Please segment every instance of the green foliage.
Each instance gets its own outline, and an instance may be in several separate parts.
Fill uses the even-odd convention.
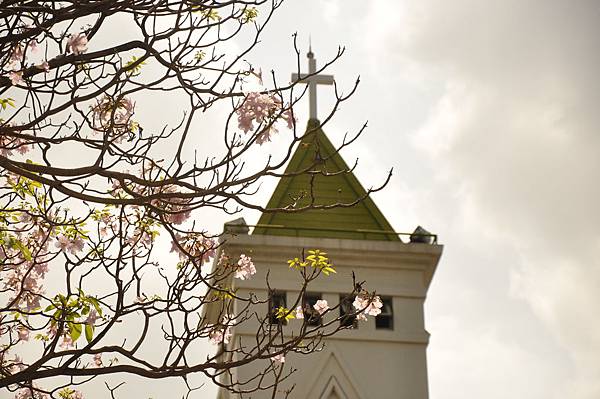
[[[15,181],[12,177],[8,177],[7,181],[13,191],[17,193],[21,198],[25,198],[27,195],[32,196],[36,196],[36,189],[41,188],[42,184],[36,181],[24,177],[18,176]]]
[[[319,269],[327,276],[332,273],[336,273],[332,263],[330,263],[326,253],[317,249],[307,251],[309,254],[304,261],[298,258],[294,258],[287,261],[290,268],[299,269],[304,268],[308,266]]]
[[[202,61],[205,57],[206,54],[205,53],[203,50],[199,50],[195,53],[194,58],[195,59],[197,63],[198,62]]]
[[[289,263],[289,268],[300,269],[305,267],[309,264],[306,262],[302,261],[298,258],[297,257],[287,261],[288,265]]]
[[[57,231],[61,233],[70,239],[74,240],[78,238],[87,239],[87,234],[90,232],[82,229],[85,227],[85,223],[81,222],[77,222],[73,219],[71,219],[68,224],[61,226],[57,227]]]
[[[15,107],[15,100],[12,98],[4,98],[0,99],[0,106],[1,106],[4,111],[8,106]]]
[[[92,341],[95,328],[93,324],[86,323],[82,319],[88,316],[93,308],[102,318],[103,312],[99,302],[96,298],[86,295],[80,288],[77,295],[66,296],[58,293],[51,304],[44,309],[44,313],[53,311],[51,325],[55,327],[57,323],[64,322],[71,339],[74,343],[78,340],[85,328],[85,336],[88,343]]]
[[[194,12],[201,14],[203,18],[205,18],[210,21],[220,21],[221,19],[220,15],[219,14],[216,9],[210,8],[205,8]]]
[[[75,397],[76,391],[68,387],[64,387],[66,388],[61,389],[58,393],[60,399],[74,399]]]
[[[20,252],[25,260],[30,261],[32,260],[32,256],[31,252],[26,244],[24,243],[16,236],[4,230],[0,230],[0,246],[8,247],[8,248],[20,251]]]
[[[147,65],[145,61],[139,61],[140,59],[139,57],[133,56],[132,55],[132,59],[126,63],[124,67],[128,76],[136,76],[140,74],[143,65]]]
[[[329,258],[325,257],[326,253],[321,251],[317,249],[314,250],[309,250],[309,256],[306,258],[308,262],[309,260],[311,267],[315,267],[327,262]]]
[[[228,287],[220,287],[218,286],[216,287],[220,289],[214,293],[213,296],[214,299],[218,300],[233,299],[236,292],[236,290]]]
[[[295,318],[290,309],[288,309],[282,306],[280,306],[277,310],[275,315],[277,319],[283,320],[287,321]]]
[[[243,10],[243,14],[240,20],[241,20],[242,23],[247,23],[252,22],[256,19],[258,15],[258,11],[256,7],[248,7]]]

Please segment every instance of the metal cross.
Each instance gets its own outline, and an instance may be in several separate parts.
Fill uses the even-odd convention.
[[[292,73],[292,82],[298,82],[308,84],[309,94],[309,115],[310,119],[317,119],[317,84],[330,85],[334,85],[334,79],[333,75],[317,75],[316,60],[312,51],[310,47],[307,54],[309,70],[309,74],[302,74]]]

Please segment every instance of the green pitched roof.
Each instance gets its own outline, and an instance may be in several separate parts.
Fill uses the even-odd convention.
[[[371,198],[367,198],[352,207],[341,207],[294,212],[262,213],[253,234],[259,234],[295,236],[398,241],[398,236],[393,233],[393,229]],[[311,199],[311,188],[310,179],[314,176],[312,193],[315,205],[330,205],[338,203],[350,203],[366,195],[365,189],[350,171],[329,176],[321,174],[305,174],[281,178],[266,208],[298,208],[308,205]],[[319,120],[309,120],[307,127],[307,135],[297,147],[286,169],[286,174],[300,171],[309,168],[313,171],[333,173],[350,169],[320,127]]]

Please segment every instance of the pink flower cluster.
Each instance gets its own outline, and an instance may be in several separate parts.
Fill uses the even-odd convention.
[[[63,234],[57,237],[55,245],[59,249],[64,252],[68,251],[72,254],[75,255],[83,250],[84,246],[84,242],[82,238],[79,237],[72,239]]]
[[[215,256],[215,251],[217,247],[217,244],[214,239],[207,237],[200,233],[190,233],[184,236],[176,233],[176,241],[172,241],[171,252],[175,252],[179,254],[180,260],[184,261],[189,257],[198,259],[202,263],[208,262],[212,258]],[[179,247],[179,246],[183,248],[183,252]]]
[[[31,146],[27,144],[27,142],[19,138],[13,138],[3,134],[0,138],[0,155],[5,156],[9,156],[13,154],[13,151],[16,151],[21,154],[24,154],[31,150]]]
[[[188,220],[191,216],[191,210],[188,204],[191,202],[191,199],[174,196],[163,199],[156,199],[151,201],[151,204],[155,207],[163,210],[163,217],[166,222],[179,225]],[[148,192],[148,194],[180,194],[180,189],[174,185],[165,185],[158,189],[153,189]]]
[[[17,85],[23,82],[23,72],[21,71],[12,71],[10,72],[9,73],[9,79],[11,82],[11,84],[16,86]]]
[[[246,254],[241,254],[239,260],[237,264],[238,268],[233,276],[242,280],[250,279],[249,278],[256,273],[256,269],[252,261],[251,257],[244,255]]]
[[[277,133],[278,129],[275,126],[276,121],[280,118],[287,122],[287,128],[292,129],[295,122],[291,107],[284,109],[281,100],[273,93],[249,92],[240,107],[236,111],[238,115],[238,126],[245,134],[254,130],[254,123],[259,124],[261,129],[256,137],[256,143],[260,145],[271,140],[271,135]]]
[[[213,330],[209,334],[209,341],[214,345],[225,344],[229,343],[232,336],[231,328],[237,321],[230,315],[224,316],[223,325],[209,325]]]
[[[24,387],[16,391],[14,398],[15,399],[51,399],[51,396],[48,394],[35,389],[35,387],[32,389]],[[73,398],[76,399],[80,399],[78,398]]]
[[[232,336],[231,329],[229,326],[221,328],[218,328],[209,333],[209,339],[210,343],[214,345],[218,345],[222,343],[228,344]]]
[[[285,358],[284,354],[278,354],[276,355],[271,357],[271,360],[278,362],[283,364],[285,362]]]
[[[67,40],[67,51],[71,52],[76,55],[82,54],[87,51],[88,39],[86,33],[80,32],[82,33],[71,34]]]
[[[317,300],[313,307],[320,315],[324,314],[329,308],[328,304],[326,300]]]
[[[102,355],[102,353],[98,353],[93,356],[94,365],[95,367],[99,367],[103,366]]]
[[[381,309],[383,305],[379,296],[372,297],[366,294],[356,295],[353,306],[357,311],[361,311],[357,315],[357,320],[367,320],[367,315],[373,316],[377,316],[381,313]]]
[[[15,301],[15,305],[25,311],[31,311],[40,307],[40,300],[44,290],[42,283],[48,270],[48,265],[42,256],[28,260],[24,259],[22,252],[16,249],[10,249],[3,245],[0,249],[0,259],[4,264],[4,270],[6,273],[2,279],[3,281],[2,289],[11,292],[9,302]],[[43,241],[40,243],[31,245],[31,249],[37,252],[46,254],[48,244]],[[29,336],[20,332],[19,337],[23,340]]]
[[[135,110],[135,104],[131,99],[124,97],[118,100],[115,100],[105,94],[97,103],[95,106],[91,107],[94,126],[96,129],[104,131],[109,129],[116,133],[121,134],[130,131],[130,122]]]
[[[36,39],[30,39],[28,42],[16,44],[10,53],[4,71],[7,72],[12,85],[17,85],[23,82],[23,72],[31,55],[38,52],[38,43]],[[87,50],[87,37],[84,32],[77,34],[71,34],[67,40],[67,50],[72,49],[73,53],[79,54]],[[28,65],[34,65],[39,69],[48,72],[50,68],[50,66],[46,59],[39,64],[31,63]]]

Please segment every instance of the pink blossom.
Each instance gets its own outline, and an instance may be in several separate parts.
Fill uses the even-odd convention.
[[[62,251],[66,251],[68,248],[70,244],[70,242],[69,238],[63,235],[61,235],[57,240],[55,244],[55,246],[61,250]]]
[[[25,387],[21,388],[20,389],[16,391],[14,398],[17,399],[49,399],[52,397],[46,393],[37,390],[34,385],[33,389]]]
[[[36,263],[33,268],[33,272],[36,274],[41,278],[43,278],[48,271],[48,263]]]
[[[361,295],[357,295],[353,303],[353,307],[357,309],[362,311],[364,309],[369,305],[369,300],[368,296]]]
[[[55,244],[55,246],[62,251],[68,251],[74,255],[77,253],[82,251],[84,247],[84,241],[79,237],[75,239],[71,239],[64,235],[59,236]]]
[[[26,341],[28,341],[29,340],[30,330],[27,328],[23,326],[19,326],[19,328],[17,329],[19,340]]]
[[[303,310],[301,306],[297,306],[295,310],[295,315],[296,319],[304,319],[304,315]]]
[[[15,360],[10,361],[8,368],[9,372],[13,374],[17,373],[25,369],[26,367],[21,357],[15,354],[14,359]]]
[[[50,66],[48,62],[47,61],[44,61],[40,64],[36,65],[37,67],[38,68],[46,72],[49,72],[50,68]]]
[[[356,314],[356,319],[360,321],[366,321],[368,320],[366,316],[363,312]]]
[[[64,349],[69,349],[73,347],[74,347],[74,343],[71,338],[70,335],[66,334],[62,337],[62,343],[61,341],[60,347]]]
[[[92,309],[89,313],[85,321],[86,326],[87,325],[94,326],[97,319],[98,319],[98,315],[95,309]]]
[[[35,53],[37,52],[39,48],[38,47],[37,41],[33,40],[30,42],[29,42],[27,47],[28,49],[31,53]]]
[[[134,113],[135,107],[135,102],[126,97],[122,98],[119,100],[114,100],[105,94],[97,103],[95,106],[91,107],[95,127],[99,129],[106,129],[111,128],[119,133],[123,133],[129,131],[129,122]]]
[[[222,344],[220,343],[228,344],[229,343],[232,336],[231,330],[230,326],[227,326],[227,327],[214,330],[210,332],[209,337],[211,344],[215,345]]]
[[[24,154],[30,151],[30,145],[22,144],[21,144],[17,147],[16,151],[23,155]],[[21,140],[20,140],[21,142],[23,141]]]
[[[271,359],[272,360],[283,364],[285,361],[285,356],[282,354],[279,354],[272,356]]]
[[[102,357],[102,353],[98,353],[93,356],[94,365],[97,367],[99,367],[103,366]]]
[[[366,315],[376,316],[381,313],[381,309],[383,305],[379,296],[375,296],[372,300],[368,295],[357,295],[353,303],[354,308],[360,311]]]
[[[24,47],[19,44],[13,50],[9,58],[9,63],[12,65],[17,65],[23,61],[23,48]]]
[[[185,222],[191,215],[191,211],[184,211],[186,212],[171,213],[165,214],[165,219],[167,222],[179,225]]]
[[[256,269],[250,257],[246,256],[245,254],[241,254],[238,263],[237,262],[238,268],[233,276],[242,280],[250,279],[249,278],[256,273]]]
[[[82,392],[78,390],[73,390],[73,392],[71,394],[70,399],[84,399],[84,396]]]
[[[322,315],[322,314],[326,312],[329,308],[328,304],[326,300],[317,300],[313,307],[318,313]]]
[[[367,315],[375,316],[379,315],[381,313],[381,309],[383,306],[383,304],[379,296],[375,296],[373,300],[369,305],[369,306],[366,310]]]
[[[260,145],[271,141],[271,134],[279,132],[276,128],[272,127],[269,129],[265,129],[260,133],[256,136],[256,143]]]
[[[134,102],[129,98],[125,97],[121,100],[121,104],[127,114],[132,115],[133,115],[135,107],[135,102]]]
[[[46,335],[51,339],[54,339],[55,335],[56,336],[58,328],[56,324],[51,324],[47,327],[46,331]]]
[[[272,135],[278,132],[277,128],[274,125],[280,117],[287,122],[288,127],[293,127],[293,117],[290,109],[286,110],[282,113],[282,103],[275,93],[269,93],[249,92],[240,107],[236,111],[238,118],[238,126],[244,133],[248,133],[254,129],[254,122],[262,126],[262,130],[256,135],[256,143],[260,145],[271,140]]]
[[[154,237],[148,229],[136,227],[131,237],[130,237],[125,241],[133,247],[138,244],[143,244],[146,248],[150,246],[154,240]],[[100,232],[102,235],[102,230]]]
[[[265,122],[278,111],[281,102],[276,98],[274,94],[262,94],[258,92],[251,92],[246,97],[240,108],[237,110],[239,127],[246,133],[253,129],[253,122],[261,123]]]
[[[179,254],[180,260],[185,260],[189,256],[193,258],[200,258],[200,262],[207,262],[215,256],[215,250],[217,245],[214,239],[206,237],[200,233],[191,233],[185,236],[176,233],[175,237],[176,241],[172,241],[171,252],[175,252]],[[183,248],[184,252],[180,250],[177,244]]]
[[[101,237],[107,237],[109,233],[109,229],[107,225],[106,225],[99,227],[99,233]]]
[[[218,266],[224,266],[228,265],[230,261],[230,257],[224,252],[226,251],[222,251],[218,261]]]
[[[87,51],[88,39],[85,33],[81,32],[76,34],[71,34],[67,42],[67,50],[71,52],[76,55],[82,54]]]
[[[287,123],[287,128],[291,130],[293,129],[296,122],[296,120],[293,114],[292,108],[291,107],[289,108],[283,112],[282,117]]]
[[[22,71],[11,71],[9,74],[9,78],[11,82],[12,85],[16,85],[22,82],[23,80],[22,75],[23,75]]]

